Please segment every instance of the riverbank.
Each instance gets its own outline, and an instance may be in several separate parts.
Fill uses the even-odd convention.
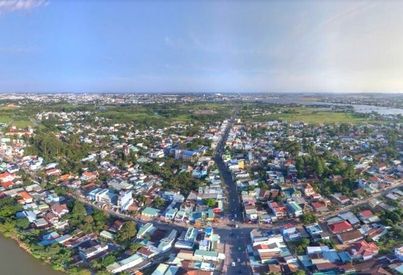
[[[23,274],[27,274],[54,275],[63,275],[64,273],[57,271],[53,270],[51,266],[44,262],[38,260],[34,258],[31,252],[25,243],[21,242],[17,237],[11,236],[8,238],[0,234],[0,263],[2,274],[16,275]]]

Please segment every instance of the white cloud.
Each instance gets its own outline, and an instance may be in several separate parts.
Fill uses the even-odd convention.
[[[45,0],[0,0],[0,13],[10,12],[22,10],[30,10],[38,7],[47,5],[49,1]]]

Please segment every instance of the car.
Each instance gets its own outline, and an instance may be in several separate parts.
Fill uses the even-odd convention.
[[[235,267],[236,265],[236,263],[234,262],[232,262],[232,266]]]
[[[239,263],[240,262],[240,258],[237,258],[237,262]]]

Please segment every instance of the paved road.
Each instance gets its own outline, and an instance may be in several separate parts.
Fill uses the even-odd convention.
[[[217,233],[221,236],[221,240],[225,245],[225,258],[222,272],[225,274],[252,274],[247,255],[246,248],[249,242],[251,227],[242,226],[243,221],[243,212],[242,205],[236,184],[233,180],[232,175],[222,158],[226,141],[227,141],[229,133],[232,127],[238,110],[235,110],[234,114],[229,121],[229,122],[220,141],[217,146],[214,159],[216,163],[226,187],[227,199],[228,206],[227,207],[230,218],[234,220],[239,228],[220,228],[216,229]]]

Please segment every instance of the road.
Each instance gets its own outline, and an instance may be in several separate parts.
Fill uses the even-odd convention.
[[[352,209],[369,203],[369,201],[378,197],[386,195],[390,190],[401,187],[403,186],[403,181],[399,179],[398,183],[386,188],[381,192],[379,192],[375,194],[371,194],[371,196],[365,199],[353,204],[345,206],[335,211],[333,211],[329,213],[317,214],[317,216],[322,221],[328,218],[340,214],[338,213],[346,212]]]
[[[241,227],[243,222],[243,214],[242,205],[236,184],[233,180],[232,174],[222,159],[222,155],[224,151],[225,144],[228,138],[229,133],[233,125],[238,110],[235,110],[233,115],[230,119],[221,139],[217,146],[214,159],[220,172],[222,178],[226,187],[227,198],[228,202],[227,209],[230,216],[236,223],[239,228],[220,228],[216,229],[217,233],[221,236],[221,242],[225,244],[224,252],[225,254],[225,258],[222,273],[225,274],[252,274],[246,250],[248,242],[249,244],[251,227]]]

